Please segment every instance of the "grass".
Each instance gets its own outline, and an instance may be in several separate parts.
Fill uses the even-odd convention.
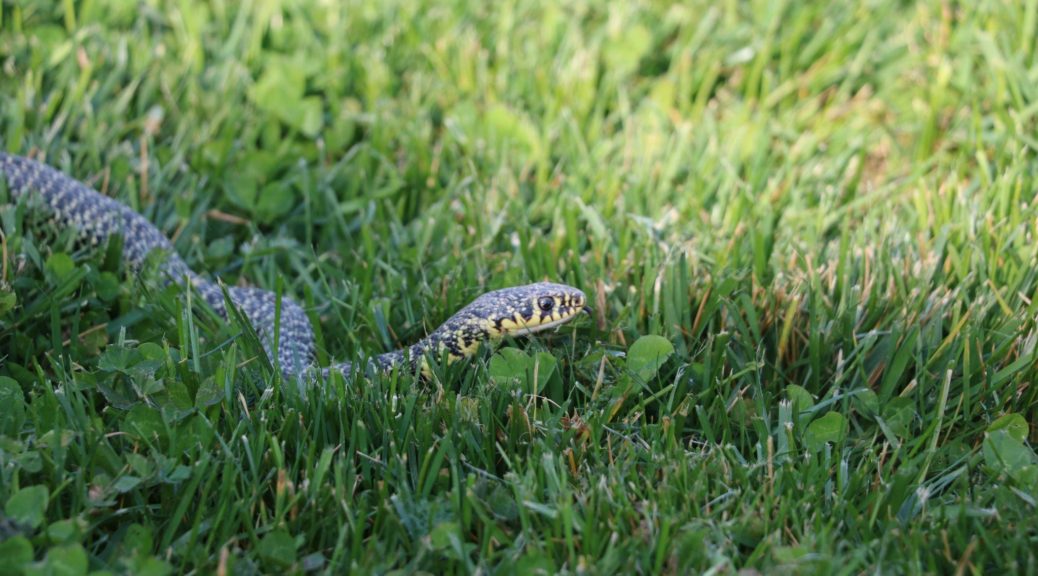
[[[421,382],[402,375],[298,388],[281,381],[254,354],[256,343],[173,287],[165,288],[120,265],[117,246],[87,251],[22,205],[3,200],[0,300],[0,555],[5,573],[42,573],[464,572],[967,573],[1038,571],[1037,328],[1038,258],[1038,1],[811,3],[785,2],[399,2],[87,0],[40,3],[2,0],[0,12],[0,146],[38,157],[138,209],[170,236],[191,266],[234,282],[281,290],[305,302],[318,327],[321,362],[387,351],[416,340],[485,289],[548,278],[580,286],[594,299],[596,315],[545,337],[512,342]]]

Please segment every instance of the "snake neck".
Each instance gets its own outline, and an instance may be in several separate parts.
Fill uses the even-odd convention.
[[[454,317],[444,323],[428,336],[414,344],[403,348],[371,357],[367,364],[370,371],[379,372],[388,372],[397,367],[427,378],[431,376],[430,361],[435,363],[445,358],[448,364],[469,357],[476,353],[483,343],[494,339],[493,335],[484,329],[477,329],[475,323],[460,323]],[[333,369],[347,376],[353,375],[358,366],[351,362],[344,362],[322,371],[326,378]]]

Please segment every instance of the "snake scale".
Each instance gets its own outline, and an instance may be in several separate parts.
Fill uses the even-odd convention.
[[[228,319],[223,287],[193,271],[176,252],[171,242],[150,221],[127,206],[40,162],[24,157],[0,153],[0,173],[13,197],[40,201],[31,204],[45,210],[59,225],[74,228],[77,239],[98,246],[117,234],[122,237],[122,257],[131,269],[139,269],[151,252],[160,251],[164,256],[159,270],[171,281],[192,286],[215,312]],[[426,372],[426,357],[444,355],[451,361],[470,356],[486,341],[527,334],[556,327],[587,311],[587,299],[581,290],[562,284],[542,282],[486,292],[460,310],[423,339],[408,347],[373,357],[370,362],[378,370],[399,365]],[[244,315],[256,331],[268,355],[277,360],[283,375],[292,376],[313,374],[315,346],[313,329],[303,308],[291,298],[281,297],[278,335],[274,334],[277,297],[273,292],[253,287],[226,287],[229,299]],[[350,362],[341,362],[321,371],[327,376],[331,369],[349,375],[355,368]]]

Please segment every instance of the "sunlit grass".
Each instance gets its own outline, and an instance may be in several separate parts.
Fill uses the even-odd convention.
[[[56,565],[129,573],[322,571],[687,572],[1033,572],[1038,570],[1038,460],[1035,456],[1038,232],[1038,1],[802,3],[778,2],[609,3],[215,2],[3,2],[0,6],[0,143],[8,152],[31,154],[134,207],[167,233],[193,268],[235,282],[282,290],[305,303],[318,329],[321,363],[384,352],[414,342],[483,290],[545,278],[577,285],[591,296],[596,313],[554,334],[504,345],[520,349],[438,369],[430,382],[399,375],[347,382],[337,378],[303,388],[277,380],[239,324],[222,321],[183,292],[122,267],[117,246],[90,252],[2,193],[3,266],[0,281],[0,554],[14,573]],[[632,367],[636,340],[662,335],[676,350],[659,369]]]

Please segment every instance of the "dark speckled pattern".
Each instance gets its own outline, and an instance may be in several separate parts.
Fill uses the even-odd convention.
[[[219,285],[200,276],[190,269],[163,234],[145,218],[124,205],[43,164],[26,158],[0,153],[0,170],[15,199],[34,192],[59,225],[75,228],[83,242],[99,245],[116,233],[123,235],[123,256],[132,268],[139,268],[151,251],[158,250],[166,255],[161,270],[173,281],[180,283],[188,280],[213,309],[226,318],[224,295]],[[582,291],[560,284],[539,283],[489,292],[479,297],[445,322],[426,338],[408,348],[380,355],[373,359],[373,368],[384,369],[408,361],[413,369],[418,369],[426,356],[447,353],[448,359],[453,360],[472,355],[483,341],[552,328],[571,319],[585,309],[586,299]],[[302,308],[290,298],[282,297],[277,357],[285,375],[301,374],[311,369],[315,347],[312,328]],[[269,355],[273,346],[276,294],[257,288],[228,287],[229,298],[243,312],[259,335]],[[350,363],[341,363],[323,371],[338,370],[348,375],[353,369]]]
[[[533,284],[502,289],[485,293],[463,308],[442,324],[426,338],[408,348],[381,355],[373,360],[377,367],[384,368],[409,361],[413,370],[423,367],[422,361],[427,357],[439,358],[446,351],[449,362],[472,355],[483,342],[550,329],[572,319],[586,310],[586,296],[579,289],[560,284],[542,282]],[[345,374],[352,370],[349,362],[333,366]],[[550,310],[541,310],[540,302],[546,299],[551,302]]]
[[[139,268],[150,252],[158,250],[166,255],[161,270],[172,280],[180,283],[188,279],[212,308],[226,318],[224,296],[220,287],[193,272],[175,251],[170,241],[149,221],[126,206],[41,163],[26,158],[0,153],[0,170],[6,178],[7,186],[15,198],[35,192],[46,210],[55,218],[59,225],[74,228],[82,241],[95,245],[101,244],[114,234],[123,234],[123,256],[132,268]],[[300,306],[290,299],[282,297],[281,307],[281,333],[277,357],[283,371],[289,374],[298,373],[307,367],[313,354],[313,333],[308,319]],[[233,303],[242,310],[271,354],[276,298],[273,293],[255,288],[228,287],[228,293]]]

